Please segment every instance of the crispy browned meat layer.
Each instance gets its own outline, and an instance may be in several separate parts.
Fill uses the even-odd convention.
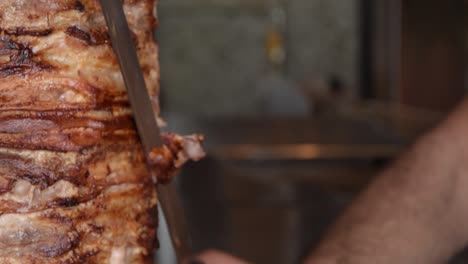
[[[157,197],[154,186],[154,180],[147,171],[138,137],[135,131],[122,79],[97,0],[0,0],[0,263],[8,264],[49,263],[136,263],[149,263],[155,243]],[[158,50],[152,36],[157,23],[154,13],[154,0],[124,0],[124,5],[155,110],[159,111],[157,96],[159,75]],[[177,168],[188,159],[201,157],[198,143],[202,138],[194,136],[185,138],[166,132],[164,151],[156,150],[152,158],[154,170],[161,182],[166,182]]]

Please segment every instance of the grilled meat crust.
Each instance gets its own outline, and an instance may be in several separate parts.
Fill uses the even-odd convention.
[[[152,178],[146,168],[141,146],[134,126],[118,64],[112,49],[104,19],[97,0],[0,0],[0,263],[8,264],[49,263],[100,263],[150,263],[155,242],[157,196]],[[159,81],[158,51],[152,34],[157,25],[154,9],[154,0],[123,0],[124,6],[155,111],[159,112],[158,101]],[[165,161],[170,172],[184,161],[184,138],[168,133],[164,137],[169,155]],[[166,182],[168,174],[161,170],[156,170]],[[202,138],[190,139],[197,142]]]

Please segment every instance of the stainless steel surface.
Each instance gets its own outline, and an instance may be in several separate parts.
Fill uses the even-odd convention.
[[[159,130],[153,110],[152,104],[149,96],[133,42],[131,34],[124,13],[122,5],[118,2],[113,0],[100,0],[107,23],[113,47],[116,54],[127,90],[133,113],[142,143],[146,151],[150,152],[153,148],[160,147],[162,144]]]
[[[121,2],[113,0],[100,0],[101,4],[108,27],[113,47],[118,59],[130,102],[140,138],[147,157],[154,148],[161,147],[162,143],[156,117],[154,113],[152,105],[146,86],[130,31]],[[163,186],[158,184],[158,194],[160,205],[164,214],[172,240],[173,246],[180,264],[186,256],[187,257],[191,255],[190,241],[184,213],[175,188],[174,183]]]

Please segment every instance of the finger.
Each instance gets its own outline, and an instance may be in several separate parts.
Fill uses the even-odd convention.
[[[247,264],[249,263],[245,261],[231,255],[215,250],[210,250],[202,253],[196,257],[196,261],[199,261],[199,263],[195,262],[192,264]]]

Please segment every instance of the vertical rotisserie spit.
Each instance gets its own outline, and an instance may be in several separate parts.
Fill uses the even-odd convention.
[[[131,264],[150,263],[156,239],[157,213],[157,196],[154,186],[155,182],[148,173],[137,134],[135,130],[120,71],[109,38],[106,25],[97,0],[0,0],[0,263],[10,264],[47,263],[94,263]],[[159,74],[158,50],[152,36],[157,24],[154,0],[124,0],[124,6],[149,91],[153,97],[154,109],[158,111]],[[166,182],[177,168],[188,159],[197,159],[203,155],[199,145],[200,136],[183,137],[166,132],[163,136],[165,144],[163,159],[154,164],[160,183]]]

